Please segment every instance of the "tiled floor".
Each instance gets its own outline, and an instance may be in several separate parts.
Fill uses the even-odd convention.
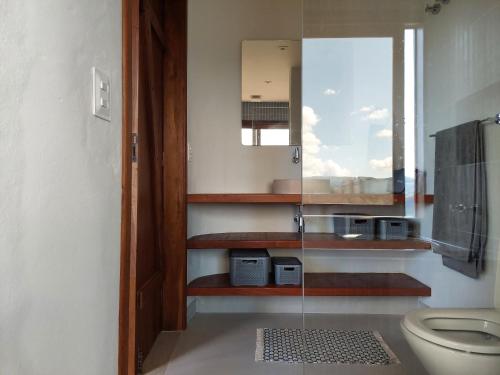
[[[174,350],[181,333],[175,332],[162,332],[157,339],[154,345],[144,363],[143,370],[143,374],[148,375],[164,375],[165,373],[168,362]]]
[[[385,315],[306,315],[303,322],[301,315],[291,314],[197,314],[184,333],[161,333],[145,363],[144,369],[146,375],[197,375],[201,374],[214,375],[218,374],[239,375],[327,375],[426,375],[425,371],[410,349],[401,333],[399,325],[400,317]],[[308,328],[321,328],[367,330],[378,330],[386,342],[399,358],[401,365],[383,366],[339,365],[306,365],[274,364],[255,362],[254,357],[257,328],[300,328],[303,324]]]

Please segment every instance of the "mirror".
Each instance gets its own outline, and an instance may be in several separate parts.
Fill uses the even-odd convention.
[[[281,145],[300,145],[301,139],[301,42],[292,40],[249,40],[242,42],[242,92],[241,96],[242,106],[242,144],[250,146]]]

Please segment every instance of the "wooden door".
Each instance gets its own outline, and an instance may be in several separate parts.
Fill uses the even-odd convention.
[[[134,133],[135,151],[133,156],[132,197],[132,210],[136,212],[135,232],[136,266],[136,343],[137,368],[140,369],[143,361],[161,330],[162,323],[163,247],[163,133],[163,64],[165,47],[162,26],[163,11],[162,1],[142,0],[140,4],[139,25],[139,60],[137,128]]]
[[[122,181],[122,212],[119,339],[119,375],[135,375],[161,329],[174,330],[185,329],[186,323],[186,151],[187,14],[187,0],[122,0],[123,35],[123,106]]]

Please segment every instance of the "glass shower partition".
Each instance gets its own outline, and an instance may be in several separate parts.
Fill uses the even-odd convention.
[[[424,368],[403,337],[400,327],[401,316],[416,308],[457,308],[499,307],[498,237],[500,202],[492,192],[499,179],[499,160],[500,128],[494,125],[500,97],[500,53],[496,45],[500,39],[500,28],[494,17],[500,15],[500,3],[496,1],[471,2],[466,0],[438,1],[427,6],[425,2],[409,0],[354,1],[336,0],[303,0],[302,89],[303,118],[302,141],[303,228],[304,358],[304,374],[330,374],[372,373],[374,367],[397,366],[397,374],[427,374]],[[451,260],[433,251],[439,244],[450,245],[452,241],[438,240],[443,231],[466,232],[459,219],[465,210],[483,208],[482,227],[476,226],[473,235],[482,242],[467,264],[467,273]],[[468,167],[450,164],[452,149],[436,150],[436,132],[484,118],[480,128],[484,130],[483,145],[476,160],[464,162]],[[457,172],[447,187],[435,173],[453,167]],[[460,204],[469,189],[470,177],[475,180],[476,193],[470,206]],[[449,202],[451,213],[442,208],[447,195],[458,201]],[[441,187],[434,186],[435,177]]]
[[[365,1],[363,8],[338,1],[304,1],[303,71],[303,188],[304,218],[303,242],[304,252],[304,329],[311,344],[306,346],[305,373],[349,373],[349,366],[389,366],[399,361],[391,348],[398,345],[400,334],[393,329],[399,326],[399,315],[418,306],[418,297],[429,295],[428,288],[404,272],[405,262],[414,257],[411,241],[419,247],[429,246],[417,240],[379,240],[380,232],[388,239],[406,237],[410,230],[408,216],[415,212],[415,164],[414,123],[415,113],[414,80],[407,79],[415,69],[415,42],[422,9],[410,9],[400,23],[387,19],[385,14],[380,14],[374,2]],[[414,366],[416,373],[422,368],[418,364]]]

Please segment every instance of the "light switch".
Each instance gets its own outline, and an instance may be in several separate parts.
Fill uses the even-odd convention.
[[[192,161],[193,157],[193,152],[192,147],[190,143],[187,143],[187,161],[190,162]]]
[[[92,111],[93,115],[107,121],[110,121],[110,81],[109,76],[97,68],[93,67],[92,70],[93,88],[93,92]]]

